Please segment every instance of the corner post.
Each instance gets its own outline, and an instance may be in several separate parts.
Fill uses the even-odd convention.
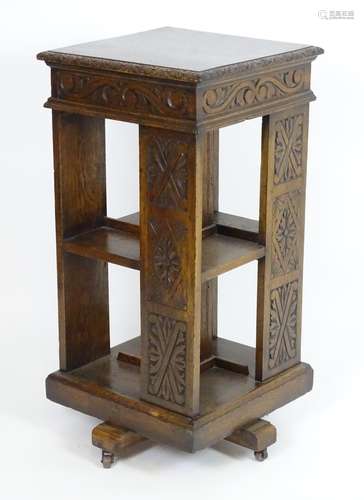
[[[202,176],[204,156],[204,132],[186,133],[141,126],[140,131],[140,233],[141,255],[141,317],[142,325],[141,394],[143,399],[192,417],[199,412],[201,296],[202,194]]]
[[[58,286],[60,366],[61,370],[71,370],[105,355],[110,352],[109,332],[108,275],[107,263],[67,253],[63,246],[65,238],[75,235],[80,232],[95,227],[106,214],[105,132],[105,119],[95,118],[62,112],[53,111],[54,178],[55,190]]]
[[[260,242],[266,246],[265,258],[259,261],[258,268],[257,335],[256,364],[256,379],[262,381],[300,362],[301,337],[302,280],[303,264],[305,192],[308,126],[308,104],[301,106],[291,107],[283,111],[264,116],[263,120],[259,234]]]

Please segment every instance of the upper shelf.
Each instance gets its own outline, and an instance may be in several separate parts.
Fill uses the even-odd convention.
[[[139,270],[140,268],[140,248],[138,236],[130,232],[122,231],[103,226],[93,230],[65,240],[64,245],[64,249],[69,252],[78,255],[92,258]]]
[[[206,281],[235,268],[264,256],[265,252],[265,247],[257,243],[216,233],[203,239],[202,244],[202,281]]]
[[[256,242],[257,236],[257,226],[256,221],[219,213],[216,218],[216,232],[210,234],[206,231],[206,236],[202,241],[202,281],[206,281],[237,267],[263,257],[265,253],[265,247]],[[134,269],[140,269],[140,251],[138,231],[138,214],[134,214],[117,220],[106,218],[105,225],[73,237],[64,240],[64,250],[73,254],[105,261]]]

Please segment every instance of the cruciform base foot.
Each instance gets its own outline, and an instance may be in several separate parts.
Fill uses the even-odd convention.
[[[225,439],[246,448],[253,450],[256,461],[264,461],[268,456],[267,447],[275,443],[277,435],[275,427],[267,421],[259,419],[238,429]]]
[[[92,432],[92,441],[93,445],[102,449],[102,457],[101,462],[104,468],[110,468],[115,461],[116,458],[122,454],[125,450],[133,445],[146,440],[144,437],[132,431],[125,428],[116,426],[106,423],[102,423],[95,427]]]
[[[95,427],[92,432],[92,440],[93,444],[102,449],[102,457],[101,462],[104,468],[110,468],[118,457],[128,448],[147,439],[133,431],[107,423],[102,423]],[[224,439],[238,445],[253,450],[255,459],[260,462],[265,460],[268,456],[267,448],[276,442],[276,428],[270,423],[261,419],[257,420],[240,428]]]

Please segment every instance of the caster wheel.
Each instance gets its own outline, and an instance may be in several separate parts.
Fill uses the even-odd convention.
[[[114,462],[114,454],[111,453],[103,450],[102,453],[102,457],[101,461],[105,469],[109,469]]]
[[[255,451],[254,454],[256,460],[261,462],[265,460],[268,456],[268,454],[267,449],[266,449],[259,451]]]

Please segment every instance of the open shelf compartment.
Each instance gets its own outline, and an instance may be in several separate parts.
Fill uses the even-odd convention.
[[[244,218],[226,214],[216,213],[216,224],[203,230],[202,253],[202,281],[206,281],[237,267],[265,256],[265,247],[257,242],[258,236],[257,222]],[[105,218],[104,225],[64,240],[64,250],[74,254],[90,258],[97,259],[138,270],[140,269],[139,221],[138,214],[133,214],[119,219]]]

